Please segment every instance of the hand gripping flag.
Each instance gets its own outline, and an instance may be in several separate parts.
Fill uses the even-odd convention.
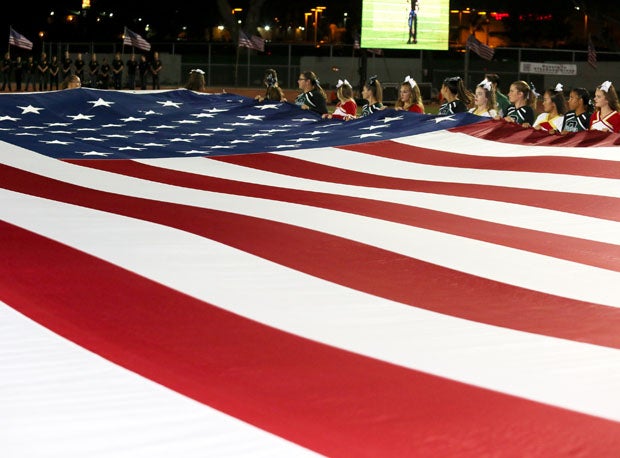
[[[31,50],[33,47],[33,43],[24,36],[16,31],[10,26],[10,31],[8,43],[17,47]]]
[[[125,27],[124,32],[124,39],[123,44],[131,46],[145,51],[150,51],[151,47],[150,43],[148,42],[142,37],[138,34]]]
[[[471,50],[475,53],[481,57],[486,60],[492,60],[494,55],[494,49],[488,45],[484,44],[477,39],[474,34],[470,34],[467,40],[466,44],[466,48]]]
[[[290,103],[264,103],[234,94],[201,94],[186,90],[131,93],[83,88],[74,90],[0,96],[0,446],[1,456],[122,457],[421,457],[617,457],[620,442],[620,135],[595,131],[558,136],[466,113],[440,117],[386,109],[352,121],[325,120]]]

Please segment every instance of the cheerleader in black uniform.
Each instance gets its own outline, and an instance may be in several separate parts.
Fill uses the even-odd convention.
[[[364,86],[362,92],[362,97],[369,102],[363,106],[362,110],[361,117],[367,116],[377,111],[382,110],[386,107],[382,104],[382,86],[376,75],[370,77],[368,82]]]
[[[467,112],[469,107],[472,103],[474,98],[473,94],[465,88],[462,78],[458,77],[449,77],[444,80],[440,91],[442,96],[445,101],[440,107],[438,113],[440,115],[450,115],[461,112]]]
[[[579,87],[571,89],[568,101],[568,107],[570,111],[567,112],[564,117],[564,121],[561,134],[565,134],[571,132],[575,132],[584,131],[589,129],[589,124],[592,112],[592,107],[589,93],[586,88]]]
[[[299,88],[302,92],[297,97],[295,103],[303,109],[310,110],[322,115],[328,113],[327,105],[326,101],[327,97],[323,89],[320,85],[318,78],[312,71],[305,71],[299,74],[298,83]]]
[[[533,87],[531,87],[524,81],[519,80],[512,83],[508,95],[510,103],[504,121],[518,123],[524,127],[531,127],[535,119],[535,114],[534,109],[538,95]]]

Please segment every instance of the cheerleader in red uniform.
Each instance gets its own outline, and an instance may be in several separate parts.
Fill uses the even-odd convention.
[[[596,88],[594,98],[595,110],[591,117],[590,124],[590,130],[597,130],[611,132],[620,133],[620,114],[618,111],[620,107],[617,94],[615,89],[610,81],[606,81]]]
[[[418,86],[415,80],[414,80],[408,75],[400,87],[400,96],[395,105],[395,110],[403,110],[422,114],[425,112],[422,97]]]
[[[335,110],[332,114],[325,114],[321,117],[329,119],[339,119],[347,121],[356,118],[357,114],[357,105],[353,97],[352,85],[345,79],[345,81],[339,80],[337,84],[337,96],[339,100]]]

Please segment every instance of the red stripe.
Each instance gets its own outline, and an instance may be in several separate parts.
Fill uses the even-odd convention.
[[[620,424],[473,387],[342,351],[264,326],[185,295],[73,249],[5,223],[0,223],[3,251],[0,279],[3,300],[56,332],[110,360],[210,406],[327,456],[410,456],[427,457],[448,456],[470,457],[491,456],[612,456],[620,447]],[[256,234],[245,232],[247,238],[255,240]]]
[[[520,157],[495,157],[453,153],[444,151],[396,143],[391,141],[385,141],[372,144],[363,143],[341,147],[339,148],[407,162],[450,167],[489,170],[542,173],[549,173],[618,179],[620,175],[620,167],[618,161],[567,157],[548,156]]]
[[[514,123],[508,123],[502,120],[497,121],[492,121],[476,123],[451,129],[450,131],[465,133],[472,136],[498,142],[520,145],[552,146],[571,147],[603,147],[616,146],[620,145],[620,135],[611,132],[591,131],[585,131],[564,135],[550,135],[532,128],[524,128]]]
[[[482,199],[486,200],[504,202],[554,210],[615,221],[620,221],[620,199],[609,197],[563,192],[544,191],[496,186],[438,182],[389,177],[337,168],[298,159],[268,154],[254,154],[214,157],[210,159],[276,173],[326,182],[387,189],[393,189]]]
[[[83,188],[7,167],[3,173],[6,178],[4,185],[16,191],[154,222],[187,231],[211,239],[291,268],[348,287],[406,304],[458,317],[513,329],[612,347],[620,349],[620,313],[618,309],[541,293],[478,277],[335,236],[290,225],[231,213],[130,197]],[[350,266],[364,266],[358,269]]]
[[[154,167],[132,161],[118,160],[77,160],[68,162],[97,169],[177,186],[236,195],[241,195],[307,205],[371,217],[488,242],[615,271],[620,271],[620,246],[521,228],[400,204],[314,192],[295,190],[229,180],[181,172],[172,172],[164,168]]]

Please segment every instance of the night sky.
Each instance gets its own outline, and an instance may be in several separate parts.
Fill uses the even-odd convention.
[[[125,25],[139,33],[145,30],[144,25],[149,24],[153,35],[150,39],[173,42],[180,27],[187,26],[189,40],[201,40],[205,36],[204,31],[220,24],[221,20],[216,0],[206,0],[202,2],[175,0],[160,5],[150,0],[91,0],[91,10],[86,18],[81,17],[79,23],[68,27],[60,19],[70,12],[80,12],[81,0],[49,1],[46,7],[24,8],[24,3],[9,1],[4,2],[0,19],[0,30],[4,30],[8,38],[9,24],[33,41],[39,39],[37,35],[40,30],[46,30],[48,34],[47,41],[115,41]],[[451,0],[451,9],[470,7],[478,10],[495,11],[508,11],[513,14],[540,12],[555,12],[556,16],[572,13],[575,7],[579,7],[593,17],[598,16],[615,22],[616,27],[620,27],[620,13],[615,2],[596,0],[550,0],[543,2],[536,0],[502,1],[496,0]],[[325,19],[335,23],[341,22],[345,10],[349,15],[349,24],[360,24],[363,0],[267,0],[263,7],[263,18],[267,21],[277,17],[281,24],[301,25],[305,12],[318,5],[326,6]],[[240,7],[247,11],[250,0],[229,0],[230,7]],[[97,22],[95,12],[114,12],[113,19]],[[55,20],[50,20],[50,11],[55,11]]]

